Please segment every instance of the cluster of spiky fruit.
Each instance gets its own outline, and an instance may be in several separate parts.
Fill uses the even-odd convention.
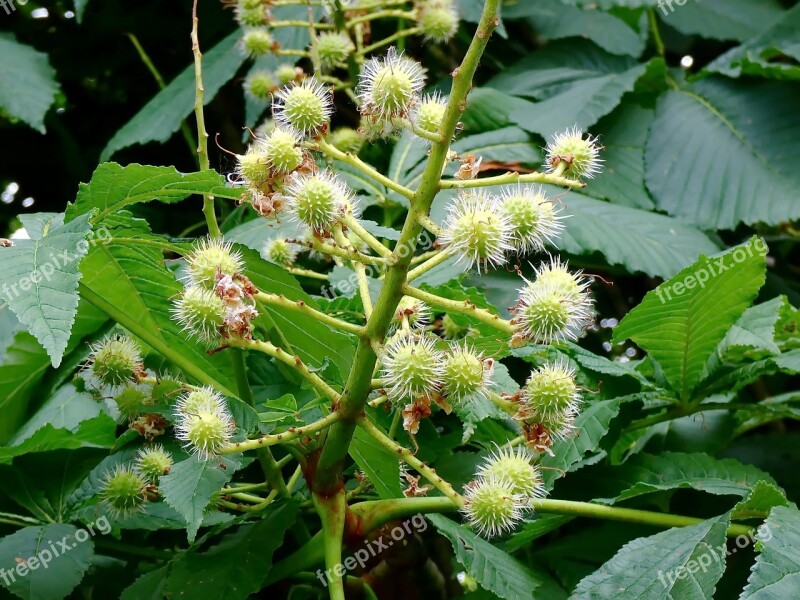
[[[433,400],[449,410],[452,405],[459,405],[487,394],[492,383],[494,361],[475,351],[466,343],[449,343],[445,349],[439,349],[437,342],[439,338],[419,330],[400,329],[387,344],[381,360],[383,386],[389,399],[394,403],[401,403],[405,401]],[[411,317],[418,328],[423,321],[424,308],[415,314],[412,309],[401,307],[398,312],[406,322]]]
[[[533,457],[523,446],[516,449],[506,447],[495,451],[479,469],[474,480],[465,486],[464,503],[462,510],[469,524],[485,537],[493,537],[512,530],[523,517],[525,512],[533,509],[532,501],[544,496],[545,490],[539,469],[533,462]]]
[[[253,299],[254,287],[242,273],[244,266],[240,252],[233,251],[232,244],[216,239],[205,239],[186,257],[186,274],[184,278],[185,287],[173,304],[173,314],[184,330],[200,342],[210,347],[218,346],[224,338],[235,337],[250,339],[252,322],[258,315]]]
[[[147,446],[139,451],[132,463],[120,463],[112,470],[107,472],[103,479],[100,494],[100,499],[107,510],[113,515],[120,518],[126,518],[144,509],[147,501],[158,497],[158,485],[161,476],[168,474],[173,463],[172,455],[159,445]]]
[[[208,459],[216,455],[220,449],[228,443],[234,428],[232,416],[223,397],[210,388],[200,388],[182,395],[176,404],[175,419],[175,429],[177,438],[185,443],[186,449],[196,454],[201,458]]]

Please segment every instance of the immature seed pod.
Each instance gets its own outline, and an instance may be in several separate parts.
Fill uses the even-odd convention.
[[[326,69],[332,69],[346,66],[348,58],[355,50],[354,44],[346,33],[336,32],[322,32],[317,35],[312,45],[311,49],[312,55],[317,57],[322,67]]]
[[[490,359],[484,359],[481,354],[474,351],[466,344],[452,345],[449,352],[445,354],[442,379],[443,381],[442,390],[449,400],[459,402],[474,396],[485,396],[492,381],[494,361]]]
[[[180,396],[175,406],[176,416],[191,414],[196,414],[202,411],[222,411],[226,409],[225,401],[221,395],[208,386],[190,391]]]
[[[220,407],[215,409],[201,409],[193,413],[180,412],[179,417],[175,425],[176,437],[185,443],[184,447],[201,458],[207,460],[216,455],[220,449],[226,445],[230,439],[233,428],[233,420],[227,408]]]
[[[266,182],[270,180],[272,173],[271,169],[266,158],[262,153],[258,145],[251,145],[243,155],[236,155],[237,160],[236,175],[239,181],[246,187],[254,190],[259,188]]]
[[[173,464],[172,455],[168,452],[160,445],[155,445],[146,448],[140,451],[136,459],[136,471],[151,485],[158,485],[161,476],[168,474]]]
[[[147,483],[143,476],[128,465],[116,465],[114,470],[106,474],[102,486],[100,497],[109,511],[116,516],[124,518],[142,510],[147,499],[146,489]]]
[[[269,261],[284,267],[289,267],[293,265],[297,255],[297,251],[294,246],[288,242],[283,238],[273,238],[266,242],[261,254]]]
[[[114,397],[114,401],[120,413],[120,418],[124,421],[132,421],[142,414],[144,405],[148,402],[148,397],[142,390],[133,385],[128,385]]]
[[[327,231],[338,220],[339,216],[354,208],[354,198],[352,193],[344,182],[330,170],[314,173],[296,174],[290,178],[284,192],[290,211],[296,220],[310,227],[315,231]]]
[[[441,129],[444,115],[447,105],[447,100],[437,92],[424,96],[417,106],[414,108],[413,119],[414,124],[420,129],[432,133],[438,133]]]
[[[429,0],[419,4],[417,10],[417,22],[422,31],[425,39],[438,43],[447,42],[453,37],[458,29],[459,21],[459,15],[455,5],[451,0]]]
[[[522,391],[521,398],[522,406],[515,418],[531,425],[541,425],[552,439],[564,439],[572,432],[574,419],[580,410],[581,399],[575,379],[575,371],[563,362],[544,365],[532,372]]]
[[[469,525],[477,530],[480,535],[489,538],[511,531],[522,518],[523,511],[526,505],[522,496],[514,491],[515,487],[513,483],[506,479],[492,475],[472,482],[465,488],[464,498],[465,502],[462,511]]]
[[[173,316],[182,326],[182,331],[185,331],[205,345],[212,346],[218,345],[221,339],[221,330],[224,324],[226,316],[226,309],[220,297],[213,291],[204,287],[194,285],[185,289],[175,303],[172,309]]]
[[[418,95],[425,84],[425,70],[415,61],[397,53],[396,49],[392,46],[385,57],[371,59],[364,66],[359,77],[356,91],[361,101],[360,109],[363,114],[380,119],[405,116],[417,101]]]
[[[283,88],[276,93],[272,107],[273,117],[280,125],[294,129],[304,136],[318,134],[327,126],[333,109],[333,105],[330,91],[321,84],[313,77],[307,77],[299,83],[293,83]]]
[[[265,70],[251,72],[246,78],[244,84],[244,89],[251,97],[260,102],[265,102],[269,100],[272,94],[278,87],[271,73]]]
[[[135,375],[142,369],[142,359],[138,347],[134,341],[125,335],[113,335],[91,346],[91,353],[89,361],[89,368],[92,375],[102,384],[112,388],[116,388],[135,380]]]
[[[468,327],[461,326],[457,323],[453,319],[449,314],[445,314],[441,321],[441,325],[443,336],[447,339],[451,340],[460,339],[468,331]]]
[[[479,469],[477,475],[482,478],[494,477],[508,481],[512,486],[514,492],[528,498],[539,498],[545,496],[545,491],[539,468],[532,463],[533,458],[526,448],[518,446],[516,451],[512,448],[497,449],[484,463]]]
[[[411,397],[430,396],[440,389],[442,382],[443,364],[442,353],[435,348],[434,338],[426,335],[400,334],[386,346],[382,362],[382,377],[389,396],[393,400],[401,400]]]
[[[266,162],[271,171],[277,174],[287,174],[298,168],[303,163],[303,150],[297,146],[301,142],[296,131],[282,127],[275,127],[266,137],[258,140],[258,151],[260,155]]]
[[[216,239],[204,238],[186,258],[187,266],[186,280],[188,284],[201,286],[207,289],[214,289],[219,278],[223,276],[235,276],[244,268],[241,253],[233,250],[232,243]]]
[[[462,190],[448,208],[441,238],[442,243],[459,255],[458,260],[467,262],[469,267],[477,265],[479,271],[500,265],[506,261],[505,252],[512,249],[510,244],[511,232],[508,217],[500,210],[496,198],[481,191]]]
[[[238,3],[235,12],[235,18],[238,24],[242,27],[250,27],[255,28],[263,26],[267,23],[269,16],[269,12],[265,4],[261,3],[256,6],[249,6],[254,3],[245,0]]]
[[[503,211],[508,217],[511,228],[511,244],[515,250],[521,253],[526,253],[545,249],[545,243],[554,244],[563,229],[560,217],[552,202],[547,199],[541,187],[537,187],[516,185],[507,187],[502,190],[500,198],[500,205]]]
[[[328,140],[331,145],[344,152],[348,152],[357,155],[364,143],[364,136],[356,130],[349,127],[339,127],[332,132]]]
[[[303,74],[302,68],[287,64],[281,64],[276,69],[275,74],[281,85],[285,86],[302,78]]]
[[[512,309],[512,323],[515,327],[515,339],[520,340],[530,340],[546,344],[565,339],[575,340],[592,321],[591,302],[586,293],[576,296],[560,286],[548,285],[527,282],[526,286],[520,290],[518,302]]]
[[[270,52],[276,47],[276,43],[269,31],[265,28],[252,28],[245,31],[241,39],[242,47],[247,55],[251,57],[257,57],[262,56]]]
[[[581,303],[590,303],[587,292],[589,286],[589,279],[583,275],[581,270],[574,273],[569,271],[567,263],[562,263],[560,258],[556,257],[549,262],[543,263],[535,269],[536,275],[532,286],[545,287],[557,290],[565,297]]]
[[[582,131],[577,126],[564,132],[556,134],[546,148],[547,154],[546,161],[550,171],[556,171],[562,164],[566,166],[563,172],[564,176],[575,178],[592,178],[601,171],[603,161],[599,156],[600,147],[597,142],[597,138],[588,137],[584,139]]]
[[[422,301],[409,296],[404,296],[399,303],[392,320],[392,324],[398,327],[402,325],[403,321],[406,320],[411,328],[420,329],[426,327],[430,322],[430,307]]]

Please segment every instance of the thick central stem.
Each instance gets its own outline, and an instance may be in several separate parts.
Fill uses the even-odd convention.
[[[421,217],[427,216],[434,198],[439,189],[439,183],[447,158],[449,144],[461,116],[466,107],[466,100],[479,60],[496,25],[499,0],[486,0],[478,27],[462,63],[454,72],[453,85],[441,126],[442,143],[434,143],[420,184],[414,195],[399,239],[393,253],[394,261],[387,271],[382,289],[366,327],[366,332],[360,339],[353,365],[337,409],[343,418],[331,428],[319,459],[312,484],[315,493],[322,496],[332,496],[342,485],[341,474],[356,424],[370,392],[370,382],[377,359],[371,342],[382,342],[398,304],[402,297],[412,256],[421,230]]]

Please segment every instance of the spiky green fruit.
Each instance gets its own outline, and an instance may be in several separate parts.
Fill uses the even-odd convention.
[[[449,399],[459,401],[472,396],[485,394],[490,379],[491,367],[485,363],[481,355],[465,345],[456,345],[445,355],[442,379],[443,383],[442,390]]]
[[[125,335],[113,335],[91,346],[92,351],[89,364],[92,375],[102,384],[114,388],[135,380],[135,375],[141,368],[142,360],[138,347],[135,342]]]
[[[149,484],[154,485],[158,485],[161,476],[168,474],[173,464],[172,455],[168,452],[160,445],[156,445],[141,450],[136,459],[136,469]]]
[[[197,285],[192,285],[184,290],[174,304],[172,312],[177,321],[182,325],[182,329],[203,343],[209,345],[214,345],[219,343],[221,336],[221,332],[226,316],[226,309],[220,297],[213,291]]]
[[[477,530],[479,534],[490,538],[512,530],[521,519],[523,510],[525,506],[522,496],[514,491],[514,485],[506,479],[493,476],[481,478],[467,486],[465,493],[465,502],[462,512],[465,516],[469,525]]]
[[[100,494],[101,499],[112,514],[124,518],[142,510],[147,499],[146,491],[147,483],[143,476],[128,465],[120,464],[113,471],[107,474],[103,482]]]
[[[494,477],[509,482],[514,493],[533,498],[538,498],[544,496],[544,487],[539,469],[532,462],[532,457],[526,449],[519,446],[516,451],[512,448],[497,449],[484,463],[480,468],[477,474],[481,477],[486,478]]]

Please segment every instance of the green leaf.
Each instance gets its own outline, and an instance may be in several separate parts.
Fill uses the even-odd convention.
[[[483,588],[501,598],[508,600],[516,600],[553,599],[561,597],[563,593],[551,580],[542,574],[537,574],[508,554],[481,538],[471,531],[440,515],[426,515],[427,519],[432,522],[439,532],[450,541],[455,552],[456,559]]]
[[[559,195],[564,205],[563,213],[570,216],[564,221],[565,229],[557,243],[561,250],[574,254],[602,253],[609,264],[625,266],[631,272],[641,271],[652,276],[669,277],[704,254],[719,250],[708,237],[696,228],[664,215],[629,207],[612,204],[572,192],[557,191],[553,188],[548,188],[552,195]]]
[[[272,565],[272,554],[282,543],[285,532],[294,525],[299,510],[296,504],[288,503],[271,510],[265,518],[255,523],[244,524],[204,552],[199,552],[196,547],[180,555],[171,563],[166,588],[170,596],[201,598],[205,600],[244,600],[259,591]]]
[[[739,600],[773,600],[795,597],[800,586],[800,556],[796,550],[800,545],[800,511],[793,507],[776,506],[771,512],[769,517],[760,529],[759,541],[756,547],[760,552],[752,569],[747,586]]]
[[[731,495],[746,496],[760,481],[775,485],[774,479],[765,472],[751,465],[745,465],[734,459],[716,459],[704,453],[690,453],[665,452],[658,455],[638,454],[628,459],[624,464],[617,467],[610,467],[602,473],[617,485],[630,485],[615,498],[617,502],[641,495],[658,491],[689,488],[717,495]]]
[[[735,346],[746,347],[768,351],[773,354],[780,354],[780,349],[774,341],[776,324],[780,314],[780,310],[786,301],[785,297],[777,297],[767,302],[748,308],[728,332],[718,348],[717,352],[721,357],[730,349]]]
[[[534,27],[538,36],[551,41],[566,38],[587,38],[611,53],[638,57],[645,48],[645,40],[641,37],[623,21],[608,13],[597,10],[595,6],[591,6],[586,9],[568,6],[559,0],[540,0],[536,2],[518,2],[503,9],[507,19],[525,17]]]
[[[611,422],[618,414],[620,407],[620,399],[594,401],[584,406],[575,420],[575,429],[581,434],[554,443],[550,449],[552,453],[542,456],[540,463],[543,467],[548,467],[543,473],[543,479],[547,490],[552,489],[555,481],[565,472],[574,471],[585,465],[589,461],[595,461],[603,456],[604,452],[600,450],[600,455],[593,458],[584,458],[587,453],[597,453],[602,439],[608,432]]]
[[[76,15],[76,20],[80,25],[82,22],[86,7],[88,3],[88,0],[74,0],[75,11]]]
[[[716,585],[723,573],[725,565],[725,539],[729,518],[727,514],[688,527],[673,528],[649,537],[636,539],[623,546],[615,556],[604,564],[594,573],[584,578],[570,596],[570,600],[592,599],[597,600],[620,598],[620,593],[624,591],[624,597],[640,600],[710,600],[713,596]]]
[[[71,384],[67,384],[58,390],[46,400],[33,416],[23,425],[10,442],[10,445],[16,445],[30,437],[39,429],[47,424],[59,429],[66,429],[74,432],[83,421],[97,417],[102,411],[101,404],[87,394],[80,392]]]
[[[774,485],[763,481],[759,481],[753,487],[748,496],[737,504],[732,511],[731,518],[737,520],[751,519],[753,518],[766,519],[769,515],[770,510],[776,506],[789,506],[790,504],[786,498],[784,492]]]
[[[599,135],[604,148],[602,155],[604,162],[602,172],[594,178],[582,193],[597,198],[616,204],[652,211],[654,204],[647,191],[645,183],[645,147],[651,125],[655,115],[654,110],[643,108],[632,102],[624,102],[592,129],[594,134]]]
[[[622,72],[598,72],[594,77],[579,79],[567,87],[560,87],[558,93],[536,103],[530,103],[514,111],[510,116],[511,120],[527,131],[535,132],[546,138],[575,126],[585,130],[596,123],[602,117],[608,114],[620,104],[625,93],[633,91],[636,84],[646,73],[650,78],[663,69],[662,59],[655,59],[647,63],[637,64]]]
[[[707,65],[701,74],[712,73],[720,73],[729,77],[738,77],[742,75],[754,75],[778,79],[800,79],[800,66],[796,63],[800,62],[800,5],[796,5],[768,30],[721,55]],[[795,63],[784,60],[784,57],[794,58]]]
[[[0,34],[0,55],[3,59],[0,63],[0,108],[13,118],[20,119],[41,133],[45,133],[44,117],[55,98],[58,88],[54,69],[50,66],[47,54],[39,52],[30,46],[18,43],[11,34]]]
[[[47,351],[53,366],[58,367],[64,355],[78,308],[78,283],[80,279],[79,265],[88,248],[87,238],[92,228],[87,214],[81,218],[64,225],[62,215],[53,216],[40,230],[38,221],[33,231],[42,235],[29,239],[17,240],[13,246],[0,249],[0,283],[3,287],[3,294],[10,308]]]
[[[398,458],[382,446],[371,436],[360,428],[357,428],[349,448],[350,455],[357,464],[366,474],[381,498],[394,498],[403,497],[400,481],[400,467]]]
[[[59,600],[68,596],[78,585],[89,567],[94,551],[94,546],[88,531],[83,531],[79,539],[87,538],[80,542],[76,536],[78,528],[72,525],[55,523],[37,527],[26,527],[0,540],[0,566],[7,575],[2,578],[2,584],[17,596],[26,600]],[[27,575],[22,576],[20,559],[27,561],[26,566],[33,566],[29,560],[35,558],[36,569],[29,569]],[[68,544],[69,552],[63,549],[58,542]]]
[[[798,88],[774,82],[744,82],[709,78],[680,91],[669,91],[660,97],[646,150],[647,184],[658,208],[702,228],[713,229],[732,229],[740,223],[753,224],[757,222],[776,224],[800,217],[800,204],[795,200],[800,178],[794,158],[800,149],[800,114],[795,109],[800,99]]]
[[[184,174],[179,172],[173,167],[147,166],[134,163],[123,167],[113,161],[98,166],[88,184],[81,182],[75,204],[69,204],[66,213],[66,220],[70,221],[80,215],[97,209],[97,214],[91,220],[96,223],[131,204],[157,200],[167,203],[178,202],[193,194],[215,191],[215,195],[237,199],[242,193],[232,189],[225,190],[225,177],[212,170]]]
[[[238,466],[238,462],[228,457],[223,457],[210,461],[202,460],[193,454],[189,458],[174,465],[168,474],[160,479],[159,488],[165,501],[177,511],[187,522],[187,536],[190,543],[194,541],[206,510],[214,494],[220,490],[230,479]]]
[[[760,0],[756,3],[749,0],[702,0],[702,2],[685,2],[682,7],[676,2],[671,8],[667,2],[657,14],[670,26],[687,35],[697,35],[710,39],[743,41],[762,32],[783,17],[784,12],[777,0]]]
[[[711,259],[703,257],[645,296],[641,304],[628,313],[614,332],[614,341],[631,339],[659,363],[670,386],[685,399],[701,379],[706,362],[730,328],[739,318],[754,299],[765,279],[765,244],[757,237],[749,242],[733,248]]]
[[[145,105],[128,123],[118,130],[101,153],[100,160],[105,161],[120,149],[136,144],[143,144],[151,141],[166,142],[179,127],[182,121],[193,111],[195,98],[194,64],[188,67]],[[247,57],[237,45],[241,35],[241,29],[237,28],[210,50],[204,52],[203,61],[203,82],[205,93],[204,99],[206,104],[212,101],[220,88],[233,77]]]
[[[83,421],[74,432],[61,428],[56,428],[49,424],[39,429],[31,436],[15,446],[5,446],[0,448],[0,464],[10,464],[14,457],[32,453],[45,452],[58,449],[72,449],[84,447],[94,447],[111,448],[116,440],[116,421],[104,413],[94,418]]]
[[[120,596],[120,600],[141,600],[145,598],[149,600],[160,600],[164,598],[166,594],[167,578],[167,567],[165,566],[149,572],[136,579],[136,581],[125,589]]]
[[[348,373],[355,353],[355,337],[333,329],[308,316],[284,308],[260,305],[262,312],[271,327],[275,329],[275,343],[291,353],[298,355],[313,368],[320,369],[328,362],[334,363],[343,377]],[[237,248],[242,253],[246,266],[244,273],[260,291],[281,295],[291,300],[302,301],[312,308],[318,308],[316,302],[303,291],[294,277],[281,267],[265,260],[248,248]]]
[[[211,385],[228,396],[236,396],[229,373],[229,358],[217,356],[210,357],[201,346],[188,340],[170,314],[171,304],[170,299],[175,297],[183,287],[165,266],[161,250],[157,247],[114,242],[114,237],[135,238],[151,235],[145,221],[138,219],[131,219],[129,215],[120,214],[106,220],[110,241],[93,247],[80,266],[84,275],[81,285],[81,295],[167,359],[183,370],[186,375],[204,384]]]

